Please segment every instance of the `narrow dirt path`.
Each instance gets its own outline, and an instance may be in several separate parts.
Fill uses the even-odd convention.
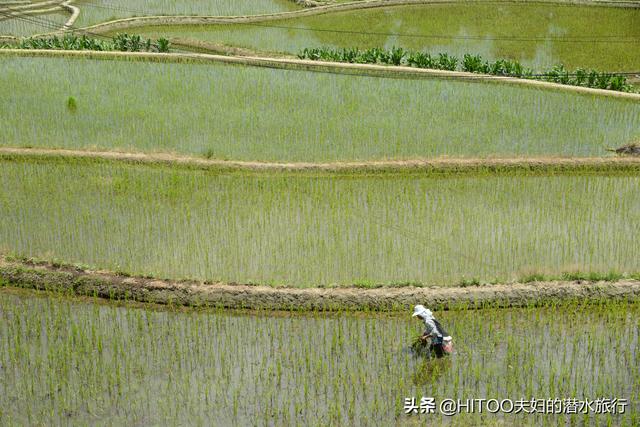
[[[72,4],[73,2],[72,0],[68,0],[61,3],[62,7],[69,12],[70,12],[70,16],[63,26],[62,30],[70,30],[73,26],[80,14],[80,9]]]
[[[604,299],[637,300],[640,296],[640,280],[625,280],[614,282],[563,281],[461,287],[384,287],[369,289],[351,287],[331,288],[299,288],[188,281],[175,281],[136,277],[127,277],[103,271],[84,270],[71,267],[56,267],[47,263],[17,262],[0,257],[0,285],[114,299],[124,299],[148,303],[252,309],[285,310],[378,310],[391,311],[406,310],[411,306],[419,303],[440,309],[454,309],[461,306],[480,307],[484,306],[499,307],[529,306],[570,301],[599,301]]]
[[[590,157],[582,158],[560,157],[543,157],[485,158],[448,158],[397,160],[326,162],[275,162],[239,161],[208,159],[170,153],[140,153],[109,151],[92,151],[57,149],[44,149],[0,147],[0,159],[23,158],[62,159],[92,159],[118,161],[140,164],[164,164],[173,166],[254,171],[298,171],[339,172],[343,173],[363,171],[378,171],[471,172],[475,170],[523,170],[528,171],[561,170],[565,171],[578,170],[610,170],[615,169],[640,170],[640,157]]]

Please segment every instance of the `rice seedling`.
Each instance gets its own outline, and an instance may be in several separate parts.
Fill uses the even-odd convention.
[[[66,107],[67,105],[67,110],[72,113],[75,113],[77,110],[77,102],[75,98],[73,97],[69,97],[67,100]]]
[[[438,313],[456,342],[456,353],[443,363],[415,355],[407,349],[421,328],[406,315],[357,314],[329,314],[246,313],[215,310],[183,311],[95,303],[0,289],[0,421],[1,425],[80,424],[175,424],[208,425],[212,423],[227,425],[421,425],[427,424],[482,425],[544,425],[575,424],[634,426],[638,422],[640,383],[638,340],[639,304],[605,303],[589,306],[577,302],[561,306],[550,304],[544,308],[462,310]],[[462,414],[447,418],[440,413],[405,415],[403,400],[410,396],[461,399],[581,399],[614,398],[628,400],[623,414],[542,415],[538,414]]]
[[[464,157],[506,156],[601,156],[606,148],[624,145],[637,138],[640,119],[640,104],[633,101],[484,83],[432,80],[416,80],[340,75],[212,64],[178,64],[55,58],[28,58],[4,57],[0,63],[0,111],[4,120],[0,132],[0,144],[4,146],[27,146],[54,148],[95,148],[127,151],[172,152],[239,160],[288,161],[325,161],[424,158],[446,155]],[[72,124],[59,106],[72,92],[79,103],[93,106],[79,111]],[[127,87],[127,92],[113,91],[113,87]]]
[[[415,51],[443,52],[459,57],[470,52],[477,53],[492,61],[502,58],[512,58],[533,69],[546,69],[560,63],[571,69],[580,68],[591,68],[609,72],[638,71],[640,52],[640,9],[624,9],[590,6],[510,3],[494,4],[450,4],[402,6],[348,11],[274,21],[245,24],[165,26],[141,28],[135,31],[148,37],[189,38],[266,51],[295,54],[308,47],[357,48],[364,49],[396,46]]]
[[[636,190],[640,179],[637,175],[495,175],[447,176],[388,174],[377,176],[349,176],[308,174],[230,173],[161,167],[105,163],[14,160],[1,162],[0,179],[0,247],[14,254],[86,264],[105,269],[164,278],[181,278],[298,286],[319,286],[361,284],[369,286],[409,283],[447,285],[510,281],[537,274],[558,278],[564,273],[639,273],[637,227],[640,208]]]

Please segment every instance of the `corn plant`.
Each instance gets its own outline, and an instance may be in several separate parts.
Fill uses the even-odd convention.
[[[102,40],[89,37],[85,35],[79,36],[72,34],[66,34],[61,37],[56,36],[46,37],[30,38],[22,40],[15,46],[4,45],[3,48],[35,49],[56,50],[77,50],[110,51],[115,50],[129,52],[138,52],[142,51],[153,52],[169,52],[170,43],[167,39],[161,38],[154,42],[150,39],[143,40],[140,35],[118,34],[111,40]]]
[[[407,61],[407,65],[418,68],[437,68],[438,63],[429,53],[425,52],[412,52],[408,54]]]
[[[462,65],[462,70],[468,72],[476,73],[489,74],[491,69],[488,62],[483,60],[480,55],[475,55],[465,54],[463,58]]]
[[[507,59],[498,59],[494,62],[484,61],[480,55],[465,54],[460,62],[458,58],[445,53],[439,53],[436,57],[427,52],[416,52],[408,51],[398,47],[387,50],[373,48],[362,51],[358,49],[305,48],[297,56],[302,59],[380,64],[397,66],[404,65],[419,68],[427,68],[454,71],[459,69],[468,72],[531,79],[537,79],[567,85],[582,86],[626,92],[631,92],[635,89],[627,80],[626,76],[607,73],[600,73],[594,70],[588,71],[579,68],[573,74],[561,64],[554,66],[551,70],[537,74],[531,69],[523,66],[519,61]]]
[[[458,62],[457,58],[446,53],[439,53],[437,59],[438,69],[453,71],[455,71],[457,67]]]
[[[389,57],[389,64],[397,66],[402,65],[406,54],[405,50],[399,47],[393,47],[390,52]]]

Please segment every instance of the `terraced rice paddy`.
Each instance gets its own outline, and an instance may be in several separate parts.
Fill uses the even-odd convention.
[[[136,1],[110,0],[78,0],[70,3],[79,9],[79,15],[73,24],[73,28],[80,28],[112,20],[140,16],[177,15],[231,16],[240,15],[255,15],[290,11],[301,9],[291,0],[217,0],[213,1],[193,0],[186,2],[175,2],[166,0]],[[0,35],[8,35],[25,37],[59,30],[70,17],[70,12],[60,8],[53,13],[25,14],[4,19],[2,15],[10,12],[18,6],[23,6],[29,2],[15,3],[2,3],[0,5]],[[55,9],[56,4],[48,4],[40,9]]]
[[[22,147],[72,148],[156,152],[173,152],[224,159],[274,161],[324,161],[423,158],[447,155],[458,157],[515,156],[600,156],[606,154],[605,148],[620,146],[640,137],[640,102],[494,84],[438,80],[414,80],[341,75],[210,64],[180,64],[53,58],[25,58],[3,57],[0,63],[0,100],[4,125],[0,129],[0,145]],[[67,106],[70,96],[75,99],[77,107],[71,112]]]
[[[538,71],[562,63],[569,68],[594,68],[604,71],[640,71],[640,8],[634,9],[568,5],[507,3],[463,3],[456,3],[379,8],[330,13],[284,20],[231,25],[175,26],[150,27],[135,30],[147,36],[156,37],[160,36],[197,39],[260,50],[296,54],[306,47],[357,47],[362,48],[399,46],[414,50],[425,50],[433,53],[444,52],[461,57],[466,53],[480,54],[490,60],[502,58],[516,59]]]
[[[49,423],[132,425],[180,424],[209,425],[213,419],[219,425],[422,425],[432,423],[454,425],[484,425],[491,420],[509,425],[637,425],[640,395],[638,333],[640,306],[605,303],[600,306],[573,305],[538,309],[462,311],[441,313],[439,317],[457,341],[457,353],[445,362],[415,357],[406,347],[421,329],[407,316],[358,315],[342,314],[271,315],[222,311],[189,312],[161,311],[72,302],[61,298],[44,298],[0,290],[0,407],[0,423],[6,426]],[[404,415],[404,397],[422,397],[471,399],[483,396],[517,399],[546,398],[595,399],[601,397],[629,399],[625,414],[607,415],[476,414],[447,417],[438,414]]]
[[[635,98],[483,81],[396,74],[330,67],[320,72],[235,65],[162,54],[101,60],[33,52],[0,51],[0,241],[0,425],[420,426],[640,426],[640,240],[640,170],[633,160],[610,161],[608,149],[640,140],[640,103]],[[528,3],[485,2],[375,8],[240,25],[180,26],[142,29],[143,36],[188,38],[260,50],[295,54],[307,47],[392,47],[516,59],[539,70],[561,62],[568,68],[591,67],[606,71],[640,71],[640,10]],[[81,0],[78,27],[127,16],[259,14],[301,9],[290,0],[142,1]],[[427,304],[454,339],[455,351],[443,360],[411,351],[410,345],[425,326],[409,316],[411,304]],[[525,408],[519,413],[466,413],[446,417],[438,404],[445,399],[510,399]],[[578,405],[574,414],[530,414],[532,398],[536,408],[620,399],[614,413]],[[33,35],[46,20],[0,21],[0,34]],[[406,415],[406,398],[434,397],[435,413]],[[308,312],[236,311],[220,307],[281,307]],[[165,308],[113,300],[117,295],[168,304]],[[406,312],[344,313],[345,308],[368,310],[372,307]],[[424,159],[451,169],[410,168]],[[371,160],[410,160],[374,169]],[[539,282],[543,279],[589,279],[581,282]],[[47,294],[20,290],[8,286],[47,289]],[[334,163],[360,161],[357,171]],[[46,266],[30,264],[25,257],[49,261]],[[195,279],[197,283],[166,282],[162,279]],[[38,151],[10,150],[6,147],[47,149]],[[76,297],[52,292],[64,288]],[[297,162],[285,166],[259,162]],[[175,302],[200,308],[175,308]],[[520,303],[524,308],[497,308]],[[321,306],[334,312],[310,311]]]
[[[69,18],[68,15],[61,13],[56,13],[43,16],[38,16],[21,19],[6,19],[0,20],[0,36],[5,36],[28,37],[37,34],[47,33],[61,28]]]
[[[292,0],[219,0],[212,1],[198,0],[191,0],[187,2],[177,2],[169,0],[111,0],[107,1],[99,0],[79,0],[76,4],[82,11],[75,26],[82,27],[112,20],[137,16],[178,15],[229,16],[242,15],[252,15],[283,12],[301,9]]]
[[[450,285],[466,280],[509,281],[536,273],[559,276],[564,272],[639,273],[637,231],[640,209],[637,191],[640,180],[638,175],[494,176],[446,176],[412,175],[352,176],[293,174],[247,174],[111,164],[3,161],[0,170],[0,187],[7,190],[0,195],[0,251],[90,265],[111,270],[162,277],[297,286],[404,284],[408,283]]]

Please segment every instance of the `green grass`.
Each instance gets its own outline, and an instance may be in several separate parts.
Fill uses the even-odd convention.
[[[233,16],[238,15],[251,15],[282,12],[301,9],[292,0],[217,0],[213,1],[201,0],[192,0],[184,2],[176,2],[172,0],[110,0],[106,2],[99,0],[79,0],[76,4],[82,11],[76,23],[75,27],[82,27],[121,18],[138,16],[175,15]]]
[[[626,9],[568,5],[495,3],[485,4],[463,4],[452,4],[408,6],[349,11],[253,24],[157,27],[135,29],[139,33],[147,35],[198,39],[268,51],[296,54],[304,48],[325,46],[332,47],[357,47],[362,48],[399,46],[414,50],[426,50],[434,53],[445,52],[461,57],[464,53],[479,54],[491,60],[503,58],[516,59],[535,69],[546,69],[563,62],[567,68],[588,67],[610,72],[640,70],[640,9]],[[502,38],[517,38],[518,40],[498,40]],[[405,35],[420,35],[428,37],[411,37]]]
[[[210,425],[213,419],[216,425],[404,425],[445,424],[452,421],[439,413],[405,416],[403,406],[405,397],[475,399],[584,399],[609,398],[628,399],[625,414],[584,415],[496,414],[455,415],[455,426],[501,425],[499,420],[508,420],[507,425],[556,426],[560,424],[638,426],[640,358],[637,331],[640,314],[639,304],[572,305],[537,309],[498,310],[494,309],[435,312],[454,340],[456,352],[451,358],[438,361],[412,354],[407,347],[424,327],[409,316],[335,315],[248,314],[213,310],[201,312],[164,311],[86,303],[60,298],[46,298],[0,289],[0,423],[5,426],[54,424],[93,425],[97,423],[112,425]]]
[[[461,283],[507,281],[537,274],[558,277],[565,273],[635,273],[639,271],[637,229],[639,220],[638,175],[561,175],[551,176],[491,175],[438,177],[421,175],[341,176],[298,174],[234,174],[111,163],[3,161],[0,170],[0,218],[0,252],[91,265],[99,268],[164,278],[181,278],[301,286],[416,283],[450,285]]]
[[[600,156],[606,154],[605,147],[617,147],[640,137],[640,102],[528,88],[481,83],[434,80],[413,80],[341,75],[211,64],[172,64],[57,58],[3,58],[0,62],[0,97],[3,125],[0,129],[0,145],[21,147],[90,148],[153,152],[174,152],[221,159],[276,161],[320,161],[425,158],[443,155],[465,157],[507,156]],[[72,115],[65,106],[70,96],[76,98],[77,108]]]

